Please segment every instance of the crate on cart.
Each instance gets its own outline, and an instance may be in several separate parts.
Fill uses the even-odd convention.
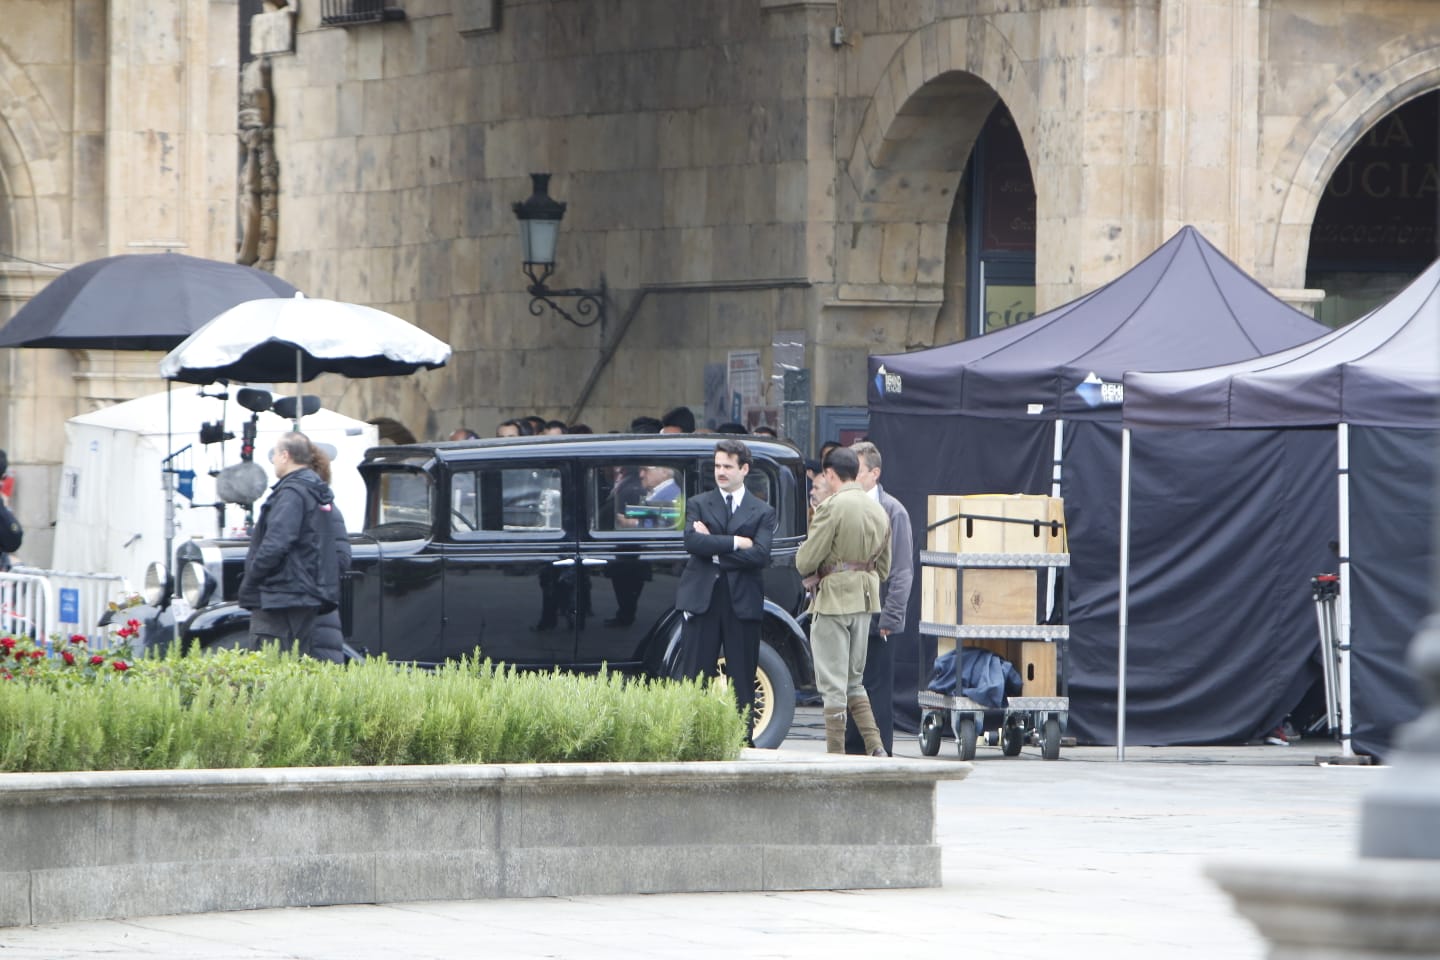
[[[957,679],[961,672],[958,656],[964,647],[989,649],[1015,666],[1024,681],[1021,696],[1006,697],[999,740],[1006,756],[1017,756],[1026,742],[1037,741],[1046,760],[1058,758],[1061,735],[1068,723],[1068,698],[1065,694],[1064,651],[1068,636],[1063,589],[1057,590],[1057,572],[1069,566],[1062,501],[1049,496],[930,496],[927,515],[927,549],[921,551],[922,597],[920,633],[936,638],[937,656],[953,650],[957,655]],[[987,707],[966,697],[928,691],[922,663],[920,746],[927,757],[938,753],[943,725],[948,716],[962,760],[973,758]]]

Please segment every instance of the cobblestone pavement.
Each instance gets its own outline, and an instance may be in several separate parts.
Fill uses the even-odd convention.
[[[1065,748],[1057,762],[1044,762],[1032,746],[1013,759],[982,745],[968,780],[940,785],[938,800],[944,886],[927,890],[620,896],[370,905],[271,910],[79,923],[0,930],[0,960],[94,958],[375,960],[397,958],[747,958],[812,957],[830,960],[929,954],[999,955],[1011,960],[1054,958],[1260,960],[1263,945],[1201,871],[1208,862],[1257,858],[1273,862],[1332,862],[1354,855],[1359,799],[1380,772],[1377,768],[1316,766],[1315,757],[1333,752],[1327,744],[1304,741],[1287,747],[1129,748],[1122,764],[1112,748]],[[802,708],[786,749],[823,750],[818,710]],[[913,736],[897,741],[897,754],[920,756]],[[945,741],[941,757],[955,757],[953,742]]]

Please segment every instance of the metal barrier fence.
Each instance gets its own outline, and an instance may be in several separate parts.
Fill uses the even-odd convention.
[[[40,640],[53,634],[69,635],[82,634],[95,643],[105,632],[98,623],[111,603],[132,592],[128,580],[117,574],[93,574],[17,566],[7,573],[0,573],[0,597],[9,599],[12,592],[17,605],[15,609],[39,627],[31,634]],[[0,614],[0,631],[12,631],[8,621]],[[8,608],[0,609],[2,615]]]
[[[43,576],[14,572],[0,573],[0,633],[17,636],[27,636],[41,643],[55,631],[54,610],[54,593],[51,583]]]

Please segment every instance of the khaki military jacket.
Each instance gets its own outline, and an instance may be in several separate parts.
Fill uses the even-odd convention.
[[[811,612],[821,614],[879,613],[882,608],[880,584],[889,574],[891,562],[891,540],[888,517],[884,509],[856,482],[848,482],[818,507],[810,523],[809,535],[798,551],[795,564],[803,577],[814,574],[839,563],[862,564],[873,562],[874,570],[836,570],[823,576],[812,600]]]

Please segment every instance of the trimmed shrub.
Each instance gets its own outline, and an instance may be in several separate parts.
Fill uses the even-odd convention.
[[[427,670],[375,658],[339,667],[269,647],[259,652],[171,653],[163,657],[130,659],[123,650],[92,653],[68,663],[59,642],[50,656],[33,657],[34,643],[17,639],[8,652],[11,663],[23,665],[0,680],[0,771],[41,771],[407,764],[712,760],[736,758],[743,743],[743,726],[727,689],[715,683],[640,680],[603,672],[597,675],[519,672],[472,659]]]

